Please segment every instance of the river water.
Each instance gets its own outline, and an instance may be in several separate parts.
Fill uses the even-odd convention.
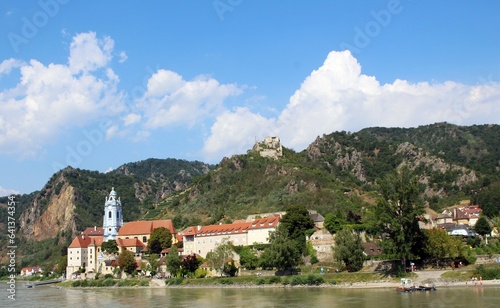
[[[191,308],[218,307],[287,307],[371,307],[444,307],[448,308],[457,307],[500,307],[500,287],[470,287],[440,288],[434,292],[399,293],[391,289],[363,289],[317,288],[198,288],[110,288],[82,289],[60,288],[45,286],[30,289],[18,287],[16,291],[16,301],[7,298],[8,294],[5,287],[0,300],[0,307],[161,307],[187,307]]]

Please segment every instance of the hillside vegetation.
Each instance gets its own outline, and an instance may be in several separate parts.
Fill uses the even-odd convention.
[[[500,125],[455,126],[444,122],[415,128],[367,128],[355,133],[336,132],[316,138],[305,150],[298,153],[284,146],[280,159],[264,158],[255,152],[225,158],[215,166],[203,163],[172,159],[151,159],[126,164],[109,173],[69,168],[57,172],[40,191],[16,197],[17,203],[18,235],[22,265],[33,265],[65,254],[65,248],[74,235],[88,226],[102,226],[102,212],[105,198],[113,186],[122,199],[124,220],[171,218],[177,230],[192,225],[228,222],[254,214],[285,210],[294,205],[303,205],[326,216],[333,213],[347,223],[362,226],[368,222],[379,197],[378,180],[405,163],[418,175],[420,188],[426,206],[437,211],[465,199],[480,205],[491,218],[500,213]],[[5,206],[8,200],[0,197],[0,216],[6,217]],[[44,215],[63,211],[64,215]],[[46,250],[48,242],[53,249]]]

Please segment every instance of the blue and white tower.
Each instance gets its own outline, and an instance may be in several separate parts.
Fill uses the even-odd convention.
[[[118,199],[113,187],[105,203],[103,222],[104,236],[104,241],[115,240],[117,235],[120,228],[123,224],[122,207],[121,202],[119,197]]]

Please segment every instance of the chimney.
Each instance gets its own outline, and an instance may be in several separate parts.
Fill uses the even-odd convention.
[[[83,233],[82,235],[82,239],[85,239],[85,235]]]
[[[95,227],[94,225],[94,231],[98,230],[97,229],[96,225]]]
[[[199,224],[197,227],[197,231],[200,231],[201,230],[201,226]]]

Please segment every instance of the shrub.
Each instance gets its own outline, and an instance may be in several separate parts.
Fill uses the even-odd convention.
[[[283,281],[282,279],[282,284],[285,285],[285,286],[290,284],[290,281],[289,277],[284,277]]]
[[[103,280],[102,281],[102,286],[111,287],[109,286],[114,286],[115,284],[115,282],[113,278],[112,277],[108,277]]]
[[[479,265],[476,269],[478,273],[478,276],[482,277],[485,281],[486,280],[500,279],[500,268],[498,267],[486,267],[483,265]]]
[[[77,281],[73,281],[71,285],[73,286],[71,287],[80,287],[81,285],[81,281],[79,280],[75,280]]]
[[[301,277],[299,276],[294,276],[291,278],[290,285],[294,286],[296,285],[300,285],[304,284],[304,283]]]
[[[199,268],[197,269],[196,269],[195,273],[195,277],[198,278],[205,278],[207,275],[207,270],[205,269]]]
[[[168,285],[178,285],[182,284],[183,280],[183,277],[175,277],[177,278],[173,278],[165,280],[165,284]]]
[[[264,285],[265,283],[265,279],[263,278],[258,278],[256,281],[256,285]]]
[[[267,283],[272,284],[277,284],[281,283],[281,277],[277,276],[273,276],[269,278],[269,282]]]
[[[219,283],[225,285],[229,285],[233,283],[232,280],[231,280],[227,278],[221,278],[219,281]]]
[[[320,275],[316,274],[308,274],[306,278],[306,284],[309,285],[320,285],[324,283],[324,277]]]
[[[108,279],[109,278],[113,279],[115,277],[111,274],[106,274],[104,277],[104,279]]]

